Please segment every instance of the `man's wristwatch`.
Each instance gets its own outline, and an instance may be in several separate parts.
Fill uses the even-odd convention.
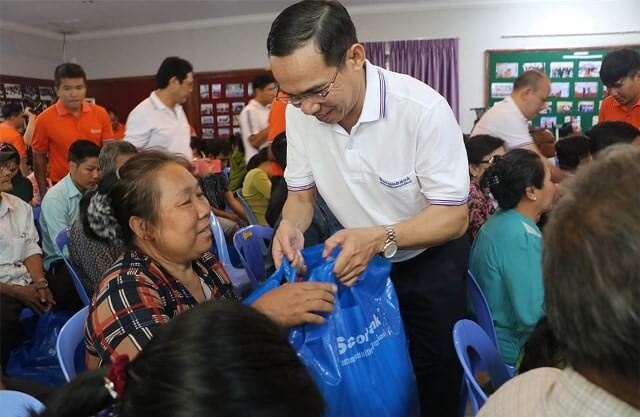
[[[383,249],[383,255],[386,259],[390,259],[397,253],[398,247],[396,240],[395,230],[390,226],[384,226],[384,228],[386,235],[385,243]]]

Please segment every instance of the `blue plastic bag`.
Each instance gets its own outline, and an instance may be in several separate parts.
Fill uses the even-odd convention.
[[[338,283],[335,308],[322,325],[305,325],[289,329],[289,340],[301,360],[307,367],[322,393],[327,405],[326,417],[410,417],[419,415],[419,406],[415,378],[411,363],[395,290],[389,276],[391,263],[379,257],[374,257],[355,285],[350,288],[339,283],[333,273],[334,261],[321,258],[322,244],[303,250],[303,255],[308,271],[307,281]],[[283,282],[294,282],[297,272],[285,261],[269,279],[244,302],[250,304],[266,292],[278,287]]]
[[[72,312],[53,312],[49,311],[40,315],[32,338],[24,343],[11,353],[7,367],[7,374],[15,378],[33,380],[49,386],[60,386],[66,382],[58,361],[56,350],[56,341],[62,327],[73,314]]]

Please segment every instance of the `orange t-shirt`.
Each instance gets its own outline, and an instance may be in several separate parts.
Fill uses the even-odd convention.
[[[27,154],[26,147],[22,136],[16,128],[7,122],[0,123],[0,142],[8,143],[14,146],[18,152],[20,158],[26,158]]]
[[[631,124],[640,130],[640,98],[635,104],[630,111],[611,96],[608,96],[602,103],[598,118],[598,122],[609,121],[622,121]]]
[[[113,139],[118,140],[120,140],[124,138],[125,134],[125,125],[121,123],[118,123],[116,128],[117,129],[113,130]]]
[[[113,140],[113,132],[107,110],[100,106],[84,102],[79,118],[69,113],[60,100],[54,105],[49,107],[37,117],[32,142],[33,151],[39,153],[47,153],[51,180],[55,183],[61,180],[68,172],[68,149],[75,141],[83,139],[93,142],[100,147],[105,140]]]
[[[286,120],[285,113],[287,104],[275,99],[272,102],[268,122],[268,131],[267,138],[269,142],[272,142],[278,134],[286,131]],[[284,176],[284,169],[274,161],[272,164],[272,176]]]

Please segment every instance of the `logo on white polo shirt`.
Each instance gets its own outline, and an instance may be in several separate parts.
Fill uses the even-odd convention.
[[[380,184],[392,189],[396,189],[404,187],[412,183],[413,182],[410,176],[406,176],[398,179],[392,180],[387,180],[379,176],[379,180]]]

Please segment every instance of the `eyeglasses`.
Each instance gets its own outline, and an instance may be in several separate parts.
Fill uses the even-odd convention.
[[[276,96],[276,100],[288,104],[290,104],[296,107],[300,107],[303,101],[312,98],[318,98],[322,99],[326,98],[329,94],[334,85],[341,68],[342,63],[347,52],[345,52],[339,62],[335,73],[331,81],[326,85],[316,92],[305,93],[298,95],[284,95],[280,90],[279,84]]]
[[[481,160],[480,163],[484,163],[491,164],[495,163],[496,161],[502,158],[503,157],[499,155],[495,155],[490,158],[491,159],[485,160]]]

